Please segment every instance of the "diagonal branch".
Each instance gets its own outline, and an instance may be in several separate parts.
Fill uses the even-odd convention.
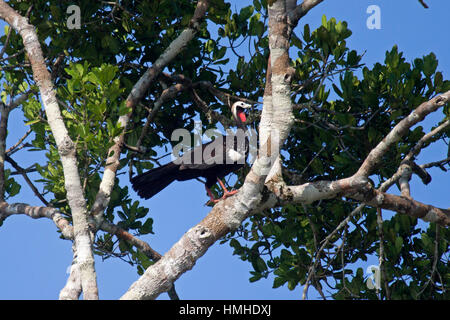
[[[423,1],[425,0],[419,0],[419,2],[424,8],[428,9],[430,7]]]
[[[263,112],[263,118],[270,124],[275,124],[272,128],[265,128],[265,140],[260,140],[260,151],[258,156],[238,193],[216,204],[208,215],[198,224],[186,232],[158,262],[148,268],[145,272],[128,290],[120,299],[154,299],[161,293],[170,289],[174,281],[184,273],[192,268],[197,260],[219,239],[230,231],[237,229],[244,219],[265,207],[266,201],[262,201],[263,195],[264,183],[274,162],[273,155],[280,155],[275,145],[280,141],[284,141],[292,125],[292,104],[290,98],[290,83],[292,76],[292,71],[289,67],[289,40],[290,32],[285,33],[286,19],[280,21],[278,13],[286,17],[284,1],[276,1],[269,6],[269,43],[271,60],[270,65],[272,69],[271,86],[276,94],[271,101],[266,101],[266,92],[264,97]],[[275,102],[280,111],[281,117],[273,119],[265,109]],[[279,139],[274,139],[271,129],[275,129],[280,132]],[[266,82],[266,91],[269,92],[268,87]]]
[[[153,108],[151,110],[148,115],[140,136],[137,142],[135,147],[139,150],[141,146],[143,140],[147,133],[150,124],[153,120],[162,105],[167,101],[176,97],[178,93],[186,90],[188,88],[182,84],[175,84],[164,90],[163,91],[157,101],[153,104]]]
[[[6,154],[10,156],[11,155],[16,152],[16,151],[20,149],[20,147],[19,147],[30,134],[31,134],[32,130],[30,127],[25,134],[19,139],[17,143],[12,146],[8,149],[6,150]]]
[[[91,211],[96,220],[101,220],[104,209],[108,206],[111,193],[113,189],[115,181],[116,173],[119,167],[119,162],[120,156],[125,140],[125,135],[129,120],[135,107],[144,96],[147,90],[153,82],[167,65],[179,54],[194,37],[197,33],[199,29],[199,20],[203,18],[209,6],[209,0],[199,0],[195,11],[193,17],[189,23],[189,27],[182,31],[180,35],[174,40],[164,52],[144,74],[134,86],[131,91],[126,100],[126,105],[131,111],[127,114],[120,117],[118,122],[123,129],[122,134],[114,139],[115,144],[109,149],[104,174],[97,194],[96,199]]]
[[[289,12],[288,16],[289,20],[289,22],[294,28],[298,23],[299,19],[300,19],[304,16],[313,8],[322,2],[324,1],[322,0],[304,0],[301,4],[297,6]]]
[[[448,103],[450,98],[450,90],[426,102],[423,103],[409,114],[409,115],[398,123],[389,133],[369,154],[366,158],[356,174],[358,175],[369,176],[376,167],[381,163],[383,155],[408,132],[411,127],[424,119],[429,114]]]
[[[16,161],[11,158],[10,156],[6,155],[5,160],[9,163],[10,163],[13,168],[20,174],[21,174],[24,179],[29,186],[32,190],[34,194],[38,197],[45,206],[49,206],[49,204],[30,179],[27,174],[26,170],[19,166]]]

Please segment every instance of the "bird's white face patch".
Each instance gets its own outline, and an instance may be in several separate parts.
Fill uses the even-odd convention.
[[[227,156],[234,162],[237,162],[244,159],[245,155],[245,154],[240,153],[237,151],[233,149],[229,149],[227,152]]]

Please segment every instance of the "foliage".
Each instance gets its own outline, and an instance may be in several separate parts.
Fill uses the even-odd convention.
[[[346,41],[352,34],[346,23],[323,17],[321,27],[313,30],[306,24],[291,40],[291,64],[295,69],[292,100],[296,104],[295,115],[296,124],[283,149],[283,163],[290,173],[285,177],[288,183],[296,179],[303,181],[333,180],[352,175],[367,155],[395,125],[421,103],[450,88],[450,84],[437,69],[438,61],[433,53],[408,63],[396,46],[386,53],[385,60],[370,67],[363,65],[363,56],[347,47]],[[36,0],[29,20],[36,27],[53,75],[65,123],[77,147],[77,157],[89,209],[94,202],[109,148],[123,129],[117,124],[118,116],[128,112],[124,102],[133,85],[189,23],[195,8],[193,1],[147,0],[139,1],[123,0],[118,7],[106,2],[80,1],[82,29],[67,29],[66,2]],[[194,82],[209,81],[217,88],[234,95],[261,101],[264,89],[268,52],[266,1],[254,0],[253,4],[233,13],[230,4],[214,0],[197,38],[165,70],[172,74],[182,74]],[[358,206],[354,201],[335,199],[307,205],[290,205],[254,215],[235,232],[223,238],[234,248],[234,253],[252,265],[251,283],[275,274],[273,288],[287,285],[292,290],[306,282],[308,272],[321,242]],[[448,299],[449,276],[448,255],[449,230],[423,224],[409,216],[384,214],[383,228],[385,251],[385,268],[393,299]],[[380,242],[376,209],[367,207],[330,241],[320,259],[312,284],[319,290],[328,285],[334,299],[377,299],[377,293],[367,288],[363,271],[354,267],[356,263],[378,255]],[[10,56],[19,53],[8,61],[8,65],[20,67],[3,67],[2,99],[31,90],[35,93],[21,106],[27,124],[34,133],[30,150],[45,152],[46,161],[34,164],[44,191],[52,200],[51,204],[70,217],[62,177],[62,168],[55,142],[45,118],[20,37],[13,30],[5,53]],[[177,128],[192,130],[196,119],[202,120],[203,130],[218,124],[209,121],[186,91],[160,107],[142,141],[147,151],[142,154],[123,148],[120,173],[146,170],[158,163],[157,155],[171,148],[170,134]],[[105,216],[107,220],[139,235],[153,232],[149,210],[130,197],[128,188],[117,179]],[[395,149],[390,150],[372,178],[376,186],[391,177],[405,155],[425,133],[420,125],[410,132]],[[96,236],[96,253],[106,257],[127,255],[130,261],[137,264],[139,274],[153,262],[107,232]],[[162,78],[153,84],[135,112],[126,139],[128,145],[135,146],[139,140],[149,111],[168,83]],[[205,90],[200,94],[211,109],[229,116],[229,110]],[[7,172],[7,192],[11,197],[19,193],[19,186]],[[30,5],[22,1],[9,1],[10,5],[25,15]],[[238,187],[246,171],[238,171]],[[378,297],[385,298],[385,289],[380,289]],[[54,63],[64,54],[62,66]],[[435,273],[431,271],[434,258],[437,262]],[[448,138],[448,131],[435,139]],[[6,42],[7,29],[0,42]],[[437,257],[434,244],[437,237]],[[429,280],[441,285],[434,287]],[[449,115],[448,107],[443,111]]]

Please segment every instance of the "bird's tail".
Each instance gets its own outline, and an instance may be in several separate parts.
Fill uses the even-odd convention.
[[[133,189],[137,192],[139,196],[145,199],[149,199],[169,185],[172,182],[176,179],[176,174],[178,170],[178,166],[172,162],[167,164],[150,170],[142,174],[136,176],[131,179]]]

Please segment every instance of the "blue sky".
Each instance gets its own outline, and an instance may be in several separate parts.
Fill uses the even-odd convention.
[[[448,13],[450,9],[450,2],[445,0],[426,1],[431,9],[425,9],[415,0],[384,1],[378,0],[325,0],[300,21],[298,30],[303,30],[304,23],[309,23],[312,30],[321,24],[321,15],[347,21],[353,34],[347,41],[349,47],[361,53],[366,51],[363,62],[370,66],[377,62],[383,62],[385,52],[395,44],[403,51],[407,60],[411,61],[415,58],[434,52],[439,60],[438,70],[442,71],[445,79],[450,76],[450,43],[444,35],[448,28]],[[68,276],[66,272],[72,260],[71,242],[59,239],[53,222],[44,219],[34,220],[25,216],[10,216],[0,228],[0,299],[56,299]],[[175,284],[181,299],[301,299],[302,288],[298,287],[293,291],[289,291],[286,286],[272,290],[272,278],[249,284],[250,264],[233,255],[230,246],[216,243],[196,264],[192,270],[183,275]],[[211,209],[203,205],[207,200],[203,185],[196,181],[173,183],[152,199],[142,201],[143,205],[149,206],[156,234],[141,237],[157,251],[164,253],[190,228],[197,224]],[[103,262],[97,256],[96,265],[100,295],[101,299],[118,299],[138,277],[135,268],[119,260],[111,259]],[[442,207],[450,206],[443,200],[448,198],[448,177],[438,169],[430,170],[433,180],[430,185],[425,187],[415,177],[411,187],[413,197],[420,201]],[[27,130],[22,121],[20,110],[14,110],[9,121],[8,147],[15,143]],[[381,10],[381,30],[370,30],[365,26],[369,15],[365,12],[370,5],[378,5]],[[419,158],[418,164],[443,159],[447,151],[438,146],[423,151]],[[39,201],[24,184],[20,195],[8,201],[40,205]],[[15,159],[24,166],[30,165],[36,161],[37,153],[17,152]],[[441,119],[441,112],[431,116],[424,127],[428,128]],[[238,7],[249,5],[253,1],[241,0],[232,5]],[[162,294],[158,299],[167,299],[167,294]],[[360,266],[365,270],[369,263]],[[310,298],[316,297],[311,290]],[[396,191],[394,186],[391,191]]]

